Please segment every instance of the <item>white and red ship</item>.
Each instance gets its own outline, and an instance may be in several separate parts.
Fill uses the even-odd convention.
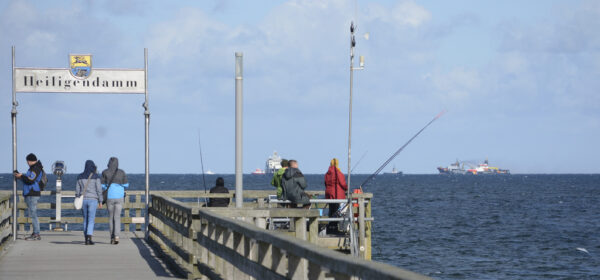
[[[447,167],[439,167],[437,168],[440,174],[457,174],[461,175],[465,174],[476,175],[480,174],[485,175],[506,174],[510,174],[510,171],[507,169],[502,169],[495,167],[490,166],[487,159],[482,163],[481,163],[476,166],[471,165],[467,162],[459,162],[458,160],[454,163]],[[464,168],[465,164],[471,168],[468,169]]]

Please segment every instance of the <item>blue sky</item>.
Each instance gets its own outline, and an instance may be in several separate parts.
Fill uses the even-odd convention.
[[[143,47],[149,48],[149,82],[151,121],[151,173],[200,173],[198,133],[202,142],[205,168],[220,173],[234,173],[234,51],[244,52],[244,172],[264,167],[264,160],[276,149],[284,158],[297,158],[304,173],[324,173],[332,156],[340,159],[341,166],[347,166],[349,23],[354,19],[358,25],[357,54],[366,56],[366,69],[355,73],[353,144],[353,163],[367,153],[354,172],[371,174],[382,162],[441,110],[448,111],[390,164],[407,173],[436,173],[436,166],[445,166],[457,159],[481,162],[487,157],[492,165],[510,169],[514,173],[599,173],[600,83],[600,1],[185,1],[81,1],[1,1],[0,7],[0,70],[0,84],[6,94],[0,100],[0,132],[0,172],[11,172],[11,45],[16,46],[16,64],[22,67],[67,67],[68,53],[92,53],[94,67],[143,68]],[[19,169],[25,169],[24,156],[34,151],[48,167],[55,160],[65,160],[70,173],[82,172],[85,159],[92,159],[103,168],[111,155],[120,157],[122,168],[131,173],[144,172],[143,97],[139,95],[19,94],[18,121]],[[362,36],[368,31],[369,41]]]

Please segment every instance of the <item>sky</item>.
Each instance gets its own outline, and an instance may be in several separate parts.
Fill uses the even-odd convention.
[[[600,99],[600,1],[555,0],[519,1],[438,0],[326,1],[167,1],[111,0],[66,1],[0,0],[0,88],[4,92],[0,108],[0,172],[12,171],[11,96],[11,45],[16,47],[16,67],[67,67],[70,53],[92,53],[94,68],[144,68],[144,48],[148,48],[148,80],[150,119],[150,173],[201,173],[200,144],[205,170],[221,173],[235,172],[235,52],[243,52],[244,67],[243,94],[243,170],[247,173],[264,166],[266,159],[276,150],[282,157],[297,159],[303,173],[325,173],[332,157],[338,158],[345,174],[348,166],[349,53],[350,21],[357,23],[356,54],[365,56],[365,69],[354,72],[352,146],[353,173],[371,173],[440,111],[447,111],[383,170],[398,169],[405,173],[427,174],[456,160],[478,162],[489,159],[490,165],[508,169],[513,173],[599,173]],[[82,173],[85,160],[92,159],[102,170],[112,155],[120,158],[120,167],[129,173],[144,173],[144,136],[143,95],[18,93],[18,168],[26,170],[25,156],[33,151],[48,168],[55,160],[64,160],[69,173]]]

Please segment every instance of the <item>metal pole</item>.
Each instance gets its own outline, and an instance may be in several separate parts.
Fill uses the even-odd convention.
[[[351,22],[351,37],[350,60],[350,84],[349,107],[349,117],[348,140],[348,160],[347,183],[348,187],[347,192],[347,197],[350,198],[351,188],[351,148],[352,126],[352,110],[353,88],[353,71],[354,47],[355,43],[354,38],[354,26]]]
[[[16,120],[18,103],[16,99],[15,85],[15,48],[16,47],[12,46],[12,108],[11,112],[12,134],[13,170],[17,170],[17,125]],[[12,229],[13,241],[15,241],[17,236],[17,179],[13,176],[13,192],[12,225]]]
[[[351,33],[350,44],[351,42],[350,55],[350,85],[349,108],[349,118],[348,141],[348,165],[347,180],[348,216],[350,228],[351,252],[352,256],[356,256],[357,254],[355,247],[354,224],[354,216],[352,210],[351,187],[351,147],[352,125],[352,108],[353,86],[353,72],[354,68],[353,65],[355,40],[354,35],[354,25],[352,21],[350,26]]]
[[[145,101],[143,105],[144,109],[145,125],[145,219],[144,228],[145,238],[148,239],[149,213],[148,214],[149,206],[149,126],[150,116],[148,96],[148,52],[147,48],[144,48],[144,67],[145,81],[144,79],[145,87]]]
[[[243,52],[236,52],[235,55],[235,124],[235,186],[236,208],[243,208],[243,184],[242,161],[243,158],[242,153],[242,137],[243,127],[242,123],[243,95],[242,87],[243,83]]]

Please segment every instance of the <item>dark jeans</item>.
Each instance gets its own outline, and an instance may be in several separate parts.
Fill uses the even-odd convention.
[[[37,204],[40,198],[40,196],[26,196],[25,199],[28,209],[28,214],[32,221],[33,233],[34,234],[39,234],[40,232],[40,226],[37,213]]]

